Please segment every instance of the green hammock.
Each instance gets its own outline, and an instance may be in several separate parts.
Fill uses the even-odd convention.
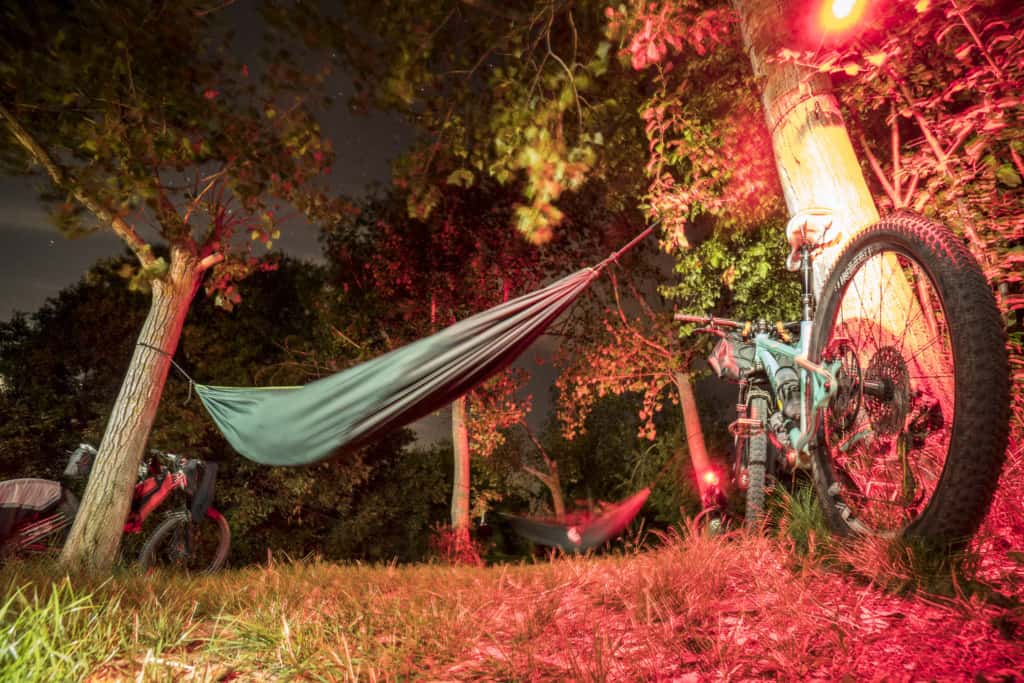
[[[653,224],[624,247],[593,268],[584,268],[552,284],[472,316],[430,336],[343,371],[301,387],[242,388],[195,384],[195,389],[215,423],[236,451],[255,462],[270,465],[302,465],[316,462],[344,449],[366,444],[392,430],[436,411],[512,363],[586,288],[606,266],[653,231]]]

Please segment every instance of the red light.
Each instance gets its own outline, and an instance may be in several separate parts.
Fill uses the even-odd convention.
[[[842,32],[852,27],[862,17],[867,0],[824,0],[821,10],[820,21],[825,30],[831,32]]]
[[[712,486],[717,486],[719,482],[719,478],[716,472],[708,470],[703,476],[704,481],[707,485]]]

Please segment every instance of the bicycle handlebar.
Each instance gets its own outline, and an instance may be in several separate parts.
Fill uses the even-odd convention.
[[[693,315],[677,313],[673,316],[675,321],[684,322],[699,323],[711,327],[716,327],[743,328],[745,324],[737,321],[705,315]]]
[[[787,322],[777,321],[771,328],[767,329],[767,321],[760,322],[756,325],[749,321],[743,322],[706,315],[696,315],[677,313],[673,317],[674,321],[700,324],[704,327],[698,331],[713,332],[723,336],[722,329],[740,330],[744,339],[749,338],[754,328],[758,328],[762,332],[768,332],[788,342],[790,341],[789,332],[799,332],[801,324],[800,320]]]
[[[162,465],[173,471],[179,471],[191,465],[201,465],[206,464],[201,459],[193,457],[187,457],[176,454],[159,451],[151,449],[150,453],[163,463]]]

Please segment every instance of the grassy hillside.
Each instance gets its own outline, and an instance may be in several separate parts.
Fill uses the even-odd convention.
[[[830,552],[805,529],[800,534],[811,554],[800,553],[786,535],[770,538],[738,535],[712,538],[683,531],[657,549],[598,558],[567,557],[531,564],[472,568],[437,565],[389,566],[334,565],[311,560],[228,571],[211,577],[124,573],[104,583],[52,579],[31,565],[10,565],[0,571],[0,586],[6,596],[0,615],[0,681],[454,680],[535,681],[740,680],[1010,680],[1024,675],[1024,571],[1013,551],[961,563],[953,570],[927,573],[930,593],[905,561],[876,546],[856,546]],[[850,571],[851,560],[870,570]]]

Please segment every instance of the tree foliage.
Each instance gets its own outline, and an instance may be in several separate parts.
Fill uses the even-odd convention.
[[[594,196],[607,222],[635,207],[631,198],[643,187],[635,150],[642,149],[642,126],[633,113],[642,94],[639,82],[621,76],[623,69],[605,32],[604,3],[453,3],[431,0],[410,5],[402,2],[349,2],[336,17],[325,17],[314,8],[283,5],[279,15],[310,43],[327,49],[359,75],[357,102],[364,106],[383,106],[403,112],[422,134],[416,149],[398,168],[398,180],[409,189],[412,214],[423,218],[431,211],[439,196],[437,177],[463,187],[491,178],[521,193],[513,211],[518,228],[538,244],[549,241],[566,214],[559,201],[568,193],[594,181],[616,187],[618,191]],[[452,165],[437,167],[441,149]]]
[[[0,141],[0,160],[8,173],[44,173],[52,183],[46,194],[58,225],[69,234],[112,228],[140,259],[135,286],[146,288],[146,279],[163,275],[167,263],[153,253],[147,237],[154,231],[164,243],[179,245],[198,256],[223,255],[205,286],[225,308],[239,301],[232,283],[260,266],[251,243],[273,246],[288,201],[309,212],[323,207],[324,198],[306,192],[308,184],[333,158],[305,101],[305,91],[319,80],[288,62],[285,53],[265,54],[265,62],[246,64],[234,60],[219,14],[200,3],[153,4],[148,2],[67,4],[43,2],[6,6],[0,55],[0,103],[7,132]],[[235,234],[248,236],[241,250],[232,249]]]

